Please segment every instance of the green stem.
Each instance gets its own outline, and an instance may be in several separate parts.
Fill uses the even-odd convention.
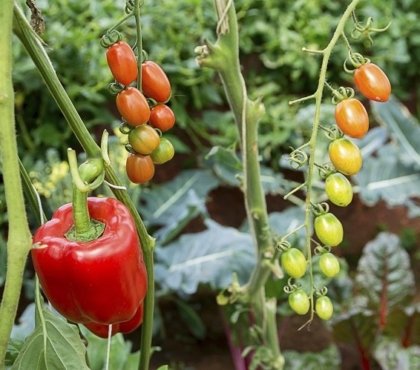
[[[310,151],[306,184],[307,184],[307,193],[305,203],[305,224],[307,237],[306,242],[307,258],[309,262],[309,270],[311,289],[310,295],[311,307],[311,315],[308,323],[313,320],[314,312],[314,299],[313,295],[314,291],[314,283],[311,259],[312,255],[311,246],[312,224],[312,183],[314,175],[315,163],[315,157],[317,138],[319,129],[321,108],[324,88],[326,80],[326,75],[328,64],[332,51],[343,32],[345,24],[360,0],[353,0],[350,4],[341,18],[333,35],[328,45],[323,51],[323,55],[317,89],[315,93],[315,98],[316,106],[313,125],[312,134],[309,142],[310,144]]]
[[[31,246],[31,236],[28,225],[23,196],[21,180],[19,174],[19,163],[15,130],[14,107],[14,94],[12,80],[12,34],[13,0],[3,0],[0,4],[0,49],[2,55],[0,59],[0,115],[1,119],[0,140],[0,156],[2,160],[2,169],[8,217],[7,266],[6,281],[0,307],[0,370],[5,368],[4,362],[7,346],[17,310],[23,279],[23,275],[26,259]]]
[[[138,74],[137,83],[137,87],[141,92],[142,90],[142,69],[143,49],[141,24],[140,11],[140,0],[136,0],[135,3],[134,13],[136,26],[137,49],[138,57],[137,62]]]
[[[74,106],[60,82],[57,76],[50,60],[38,37],[33,30],[19,8],[15,4],[14,11],[14,32],[19,38],[35,64],[73,132],[89,157],[97,157],[101,155],[101,150],[89,133]],[[124,203],[131,213],[134,219],[141,242],[147,271],[149,279],[148,285],[149,289],[145,301],[145,308],[143,322],[143,329],[152,327],[153,323],[154,280],[153,277],[153,251],[155,243],[155,239],[148,234],[145,226],[126,190],[111,188],[117,199]],[[145,332],[142,338],[142,350],[145,354],[142,357],[142,363],[149,363],[150,349],[144,348],[151,343],[152,330],[144,330]],[[110,183],[122,187],[122,184],[115,172],[109,164],[105,163],[106,180]]]

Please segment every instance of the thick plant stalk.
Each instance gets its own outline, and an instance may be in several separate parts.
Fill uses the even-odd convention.
[[[215,69],[220,75],[230,107],[234,115],[240,135],[244,174],[243,185],[248,222],[257,252],[258,260],[249,282],[246,286],[243,293],[252,306],[257,326],[262,329],[265,345],[271,349],[274,369],[282,369],[284,361],[279,348],[278,336],[273,334],[277,327],[275,318],[275,314],[270,313],[270,324],[273,328],[268,327],[267,317],[268,313],[264,285],[270,269],[264,261],[266,254],[274,254],[274,248],[269,226],[265,196],[261,181],[258,148],[258,123],[260,118],[264,113],[264,108],[260,102],[250,100],[247,95],[246,86],[241,71],[239,58],[238,29],[236,14],[232,1],[215,0],[219,20],[218,29],[218,39],[215,45],[210,44],[196,50],[202,54],[198,56],[199,64]]]
[[[8,342],[16,314],[20,295],[26,258],[31,246],[31,235],[28,226],[19,171],[19,164],[15,131],[14,108],[14,94],[12,80],[12,34],[13,0],[3,0],[0,4],[0,49],[2,55],[0,59],[0,117],[1,121],[0,136],[0,156],[2,160],[2,170],[8,216],[7,267],[6,280],[0,308],[0,369],[4,369],[4,363]]]
[[[14,32],[19,38],[38,69],[45,83],[76,137],[89,157],[101,157],[101,151],[85,126],[73,104],[59,80],[50,60],[38,37],[31,27],[19,8],[15,4],[14,11]],[[150,354],[150,347],[152,339],[153,316],[154,300],[154,286],[153,253],[155,242],[154,238],[149,235],[143,222],[137,211],[135,206],[125,190],[112,187],[111,189],[117,198],[127,206],[135,221],[138,233],[141,241],[144,259],[148,275],[148,290],[144,304],[144,315],[142,327],[142,342],[140,350],[142,355],[141,366],[141,370],[148,370],[148,366]],[[121,187],[121,183],[111,165],[105,163],[106,178],[108,182]]]

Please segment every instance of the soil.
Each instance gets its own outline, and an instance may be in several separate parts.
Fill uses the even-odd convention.
[[[176,307],[172,301],[160,303],[160,309],[163,314],[166,335],[162,336],[155,344],[161,347],[162,351],[153,355],[152,368],[156,369],[160,364],[171,364],[171,369],[188,370],[223,370],[234,369],[228,345],[223,328],[221,317],[216,314],[219,310],[211,293],[200,293],[193,297],[189,303],[195,305],[208,330],[205,340],[195,340],[176,315]],[[373,239],[378,232],[385,230],[398,234],[408,229],[414,230],[416,241],[420,240],[420,218],[414,219],[408,218],[406,209],[402,207],[390,208],[382,202],[373,207],[368,207],[355,198],[350,206],[345,208],[336,207],[331,210],[342,220],[345,231],[345,240],[344,247],[336,250],[338,255],[345,257],[351,267],[355,267],[366,242]],[[279,324],[279,337],[282,350],[288,350],[318,352],[326,348],[332,341],[332,334],[321,321],[316,320],[312,323],[310,331],[300,331],[296,330],[304,323],[305,318],[294,316],[282,318]],[[207,207],[211,218],[223,225],[237,228],[241,226],[246,216],[242,194],[238,189],[227,187],[220,187],[210,192]],[[360,369],[359,354],[355,347],[348,345],[339,345],[342,366],[342,370],[355,370]],[[283,210],[290,205],[280,197],[276,196],[269,196],[266,201],[270,212]],[[188,232],[197,232],[204,229],[204,225],[201,219],[195,219],[188,226]],[[419,260],[412,257],[413,270],[417,272],[417,281],[419,281]]]

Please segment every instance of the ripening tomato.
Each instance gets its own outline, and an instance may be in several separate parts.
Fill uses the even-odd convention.
[[[318,316],[319,317],[323,320],[328,320],[332,317],[333,313],[333,305],[329,297],[325,296],[321,296],[316,300],[315,309],[316,312]]]
[[[167,162],[173,158],[175,152],[172,143],[167,139],[163,137],[161,137],[159,146],[152,152],[150,156],[155,164],[162,164]]]
[[[299,249],[295,248],[291,248],[281,254],[281,263],[282,267],[286,272],[290,276],[294,278],[301,278],[305,274],[307,266],[307,262],[303,253]]]
[[[343,133],[351,137],[356,138],[362,138],[367,132],[369,128],[369,120],[367,112],[365,108],[359,100],[352,98],[346,99],[337,104],[335,111],[335,115],[336,123]]]
[[[325,245],[333,247],[338,245],[342,242],[343,238],[343,227],[341,223],[336,216],[331,213],[324,213],[324,214],[317,216],[314,221],[314,226],[315,232],[319,240]]]
[[[352,200],[353,196],[353,192],[351,184],[349,180],[345,176],[340,173],[334,173],[329,175],[326,179],[325,184],[325,189],[329,200],[334,204],[338,206],[344,207],[350,204]]]
[[[138,71],[136,57],[131,47],[127,43],[123,41],[119,41],[108,48],[106,52],[106,56],[108,65],[116,81],[124,85],[128,85],[137,79]]]
[[[117,108],[119,112],[125,121],[129,124],[133,126],[137,126],[145,123],[149,120],[150,114],[150,109],[147,101],[143,94],[137,89],[133,87],[128,88],[123,90],[117,95],[116,102]]]
[[[147,61],[142,64],[142,90],[145,95],[150,98],[162,103],[168,101],[171,95],[171,86],[169,81],[165,73],[159,65],[152,61]]]
[[[159,146],[160,140],[159,134],[157,133],[155,129],[150,126],[145,124],[146,125],[140,125],[131,130],[128,136],[129,143],[136,153],[146,155],[150,154]]]
[[[359,147],[351,141],[346,138],[341,138],[335,140],[330,143],[329,148],[329,156],[331,161],[336,169],[340,172],[346,175],[353,175],[360,171],[362,164],[362,157]]]
[[[127,157],[126,164],[126,170],[128,178],[134,183],[140,184],[144,184],[152,179],[154,175],[155,169],[153,162],[150,156],[145,156],[137,154],[131,154]]]
[[[154,127],[159,129],[163,132],[167,131],[173,127],[175,123],[175,116],[171,108],[164,104],[158,104],[151,109],[151,113],[149,123]]]
[[[362,95],[371,100],[382,102],[388,101],[391,91],[391,85],[389,80],[386,74],[382,70],[382,69],[375,64],[371,63],[366,63],[357,68],[354,73],[354,81],[358,89]]]
[[[340,265],[338,260],[333,254],[328,252],[321,255],[319,261],[319,266],[322,273],[326,276],[331,278],[335,276],[339,273],[340,269]]]
[[[294,312],[300,315],[304,315],[308,312],[310,307],[310,303],[309,298],[305,291],[304,292],[302,289],[298,289],[294,291],[289,295],[288,300],[290,306]]]

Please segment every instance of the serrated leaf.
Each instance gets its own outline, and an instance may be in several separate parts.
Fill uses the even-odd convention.
[[[414,285],[414,277],[410,265],[410,258],[406,251],[401,247],[399,239],[396,235],[388,233],[380,233],[375,240],[368,243],[363,250],[363,254],[359,261],[355,280],[356,288],[369,298],[369,306],[377,312],[381,325],[385,325],[386,320],[386,316],[391,308],[401,302],[409,295],[413,293]]]
[[[170,240],[178,234],[185,226],[191,220],[201,214],[206,214],[206,210],[205,203],[208,192],[218,186],[218,181],[209,171],[201,170],[189,170],[183,172],[173,180],[162,185],[157,186],[150,190],[144,190],[142,198],[145,203],[141,211],[149,225],[156,225],[163,226],[154,234],[162,244]]]
[[[285,350],[283,354],[285,358],[285,369],[302,370],[339,370],[341,364],[339,351],[336,346],[331,346],[320,352],[306,352],[286,351]]]
[[[414,370],[420,368],[420,346],[414,346],[406,348],[402,348],[397,342],[386,339],[382,339],[376,346],[374,352],[374,356],[380,365],[383,370]]]
[[[373,205],[383,198],[390,206],[407,204],[411,197],[420,196],[420,171],[414,169],[414,167],[408,167],[402,164],[399,160],[397,148],[390,143],[379,150],[377,157],[367,157],[363,166],[362,171],[355,177],[360,189],[359,194],[363,202],[369,205]]]
[[[407,165],[411,165],[416,164],[416,168],[420,169],[420,126],[405,106],[400,103],[396,98],[392,97],[387,103],[383,103],[371,102],[372,110],[379,122],[387,126],[392,131],[392,135],[397,139],[400,145],[401,154],[403,162]]]
[[[255,253],[250,236],[235,229],[222,226],[208,219],[206,225],[208,229],[199,233],[183,235],[176,241],[163,248],[156,249],[156,264],[155,269],[156,281],[165,289],[187,294],[195,293],[199,284],[209,284],[214,288],[226,288],[231,281],[232,273],[236,273],[240,281],[244,282],[249,276],[255,263]]]
[[[86,350],[80,338],[77,326],[68,324],[65,320],[55,315],[46,309],[42,307],[43,323],[38,325],[35,330],[26,340],[11,370],[43,370],[48,369],[89,370],[85,358]]]

